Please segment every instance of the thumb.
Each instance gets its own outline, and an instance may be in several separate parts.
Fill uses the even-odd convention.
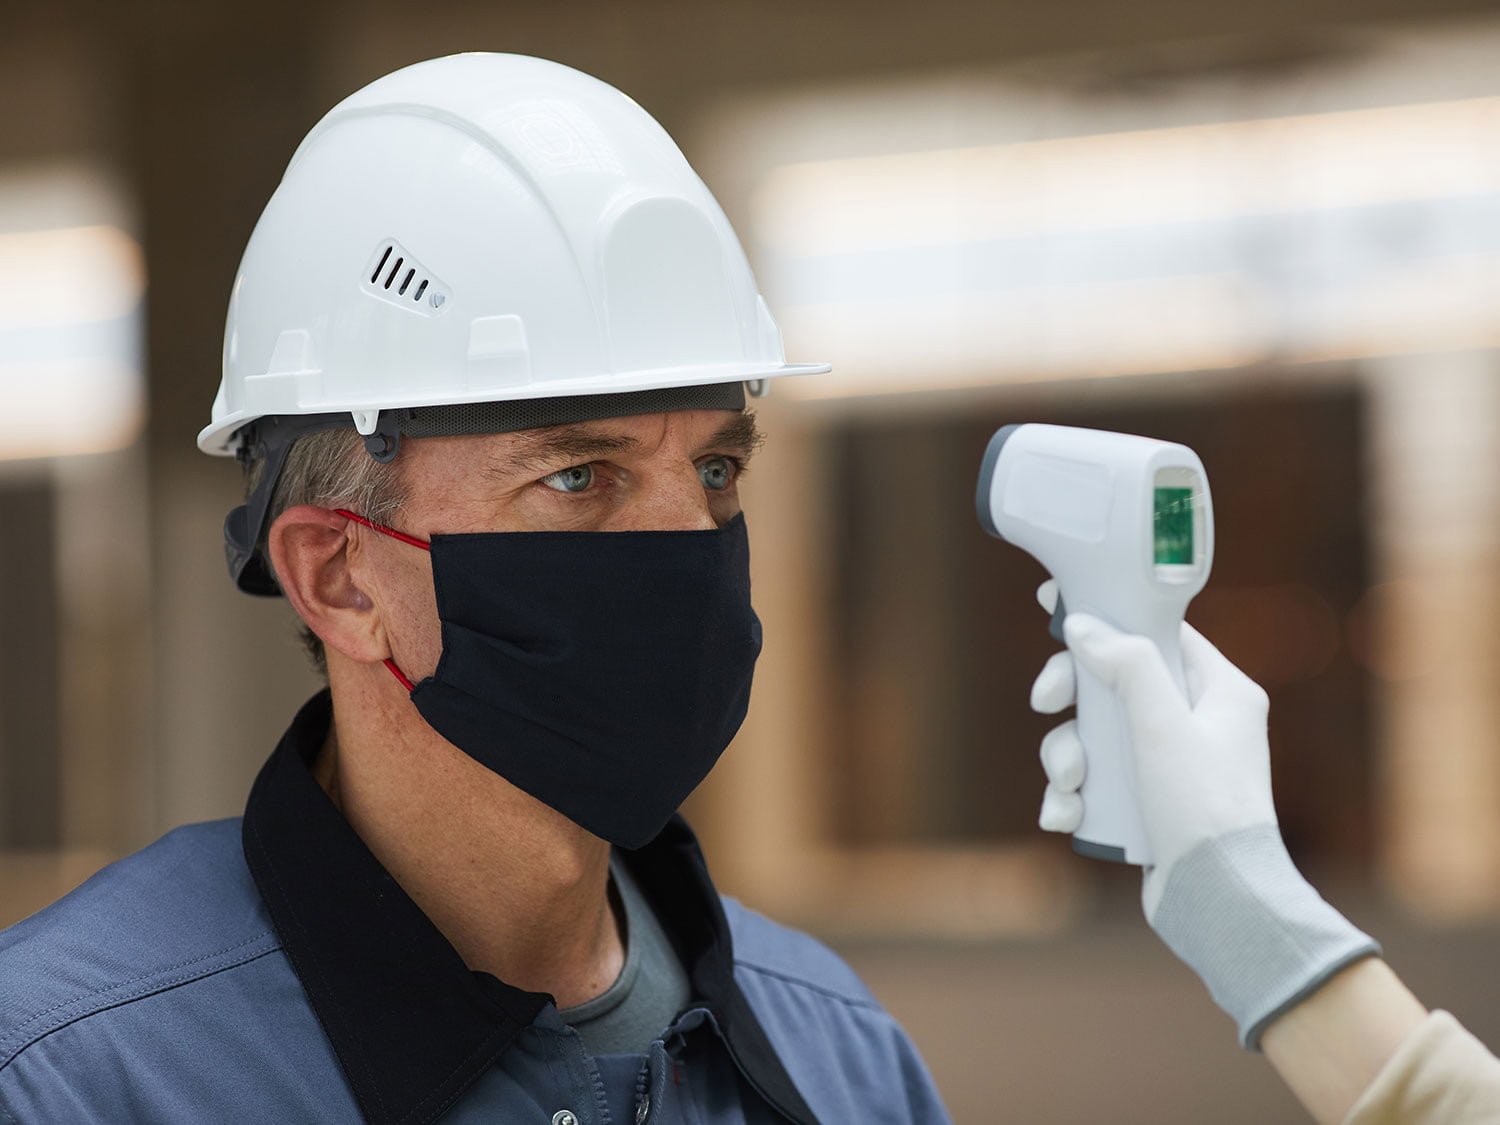
[[[1218,717],[1227,714],[1237,714],[1245,708],[1266,712],[1270,703],[1263,688],[1249,677],[1199,632],[1184,621],[1181,636],[1181,646],[1185,672],[1197,686],[1193,701],[1194,710],[1208,716]]]
[[[1116,694],[1135,717],[1155,713],[1166,700],[1177,706],[1184,706],[1171,675],[1159,651],[1153,643],[1144,637],[1120,632],[1100,619],[1082,613],[1069,615],[1063,624],[1066,641],[1078,664]]]
[[[1185,671],[1195,677],[1203,690],[1240,674],[1240,670],[1230,661],[1200,632],[1184,620],[1180,635],[1181,652]]]

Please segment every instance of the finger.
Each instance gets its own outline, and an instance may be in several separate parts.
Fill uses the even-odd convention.
[[[1086,614],[1070,614],[1064,624],[1065,637],[1070,650],[1079,664],[1113,691],[1138,718],[1159,717],[1168,709],[1185,710],[1186,705],[1156,645],[1144,637],[1120,632],[1103,621]]]
[[[1058,599],[1058,587],[1055,579],[1048,579],[1037,588],[1036,595],[1037,601],[1049,615],[1055,612]]]
[[[1077,793],[1065,793],[1049,786],[1044,793],[1043,801],[1038,819],[1039,826],[1046,831],[1069,833],[1076,831],[1081,824],[1083,817],[1083,800]]]
[[[1031,688],[1030,707],[1041,714],[1055,714],[1073,705],[1076,700],[1076,679],[1073,659],[1067,651],[1054,654],[1046,663]]]
[[[1083,746],[1077,732],[1076,721],[1069,721],[1052,730],[1044,737],[1040,749],[1040,756],[1043,768],[1051,787],[1063,792],[1076,792],[1083,784],[1086,774],[1086,760]]]

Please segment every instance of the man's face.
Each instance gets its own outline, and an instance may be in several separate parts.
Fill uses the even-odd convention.
[[[457,532],[707,530],[724,524],[740,512],[739,478],[760,440],[752,414],[723,409],[671,412],[564,425],[504,434],[406,440],[398,458],[408,501],[400,517],[400,530],[422,537]],[[367,531],[350,550],[351,574],[379,605],[395,661],[415,679],[435,668],[441,643],[428,554]]]
[[[586,531],[706,529],[722,525],[739,512],[738,475],[760,440],[751,414],[723,409],[663,413],[564,425],[506,434],[409,440],[401,449],[401,469],[409,502],[403,514],[403,529],[414,534],[473,531]]]

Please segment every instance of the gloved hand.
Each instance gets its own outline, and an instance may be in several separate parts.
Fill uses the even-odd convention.
[[[1281,840],[1271,793],[1266,693],[1184,622],[1181,643],[1189,699],[1184,700],[1156,646],[1145,638],[1123,634],[1098,619],[1074,613],[1063,623],[1069,651],[1052,656],[1032,688],[1033,709],[1055,714],[1076,702],[1075,658],[1121,699],[1127,718],[1143,826],[1156,863],[1144,871],[1142,904],[1148,921],[1173,951],[1201,976],[1216,1000],[1239,1024],[1242,1042],[1254,1049],[1265,1026],[1350,962],[1379,951],[1378,946],[1329,906],[1296,870]],[[1046,735],[1040,751],[1048,781],[1039,821],[1044,829],[1072,833],[1082,821],[1086,756],[1071,720]],[[1038,590],[1038,601],[1051,613],[1058,598],[1055,583],[1047,582]]]

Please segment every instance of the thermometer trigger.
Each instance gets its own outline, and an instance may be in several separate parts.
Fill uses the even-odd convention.
[[[1054,612],[1049,627],[1049,633],[1052,638],[1061,643],[1066,643],[1063,625],[1068,612],[1063,597],[1059,592]]]

